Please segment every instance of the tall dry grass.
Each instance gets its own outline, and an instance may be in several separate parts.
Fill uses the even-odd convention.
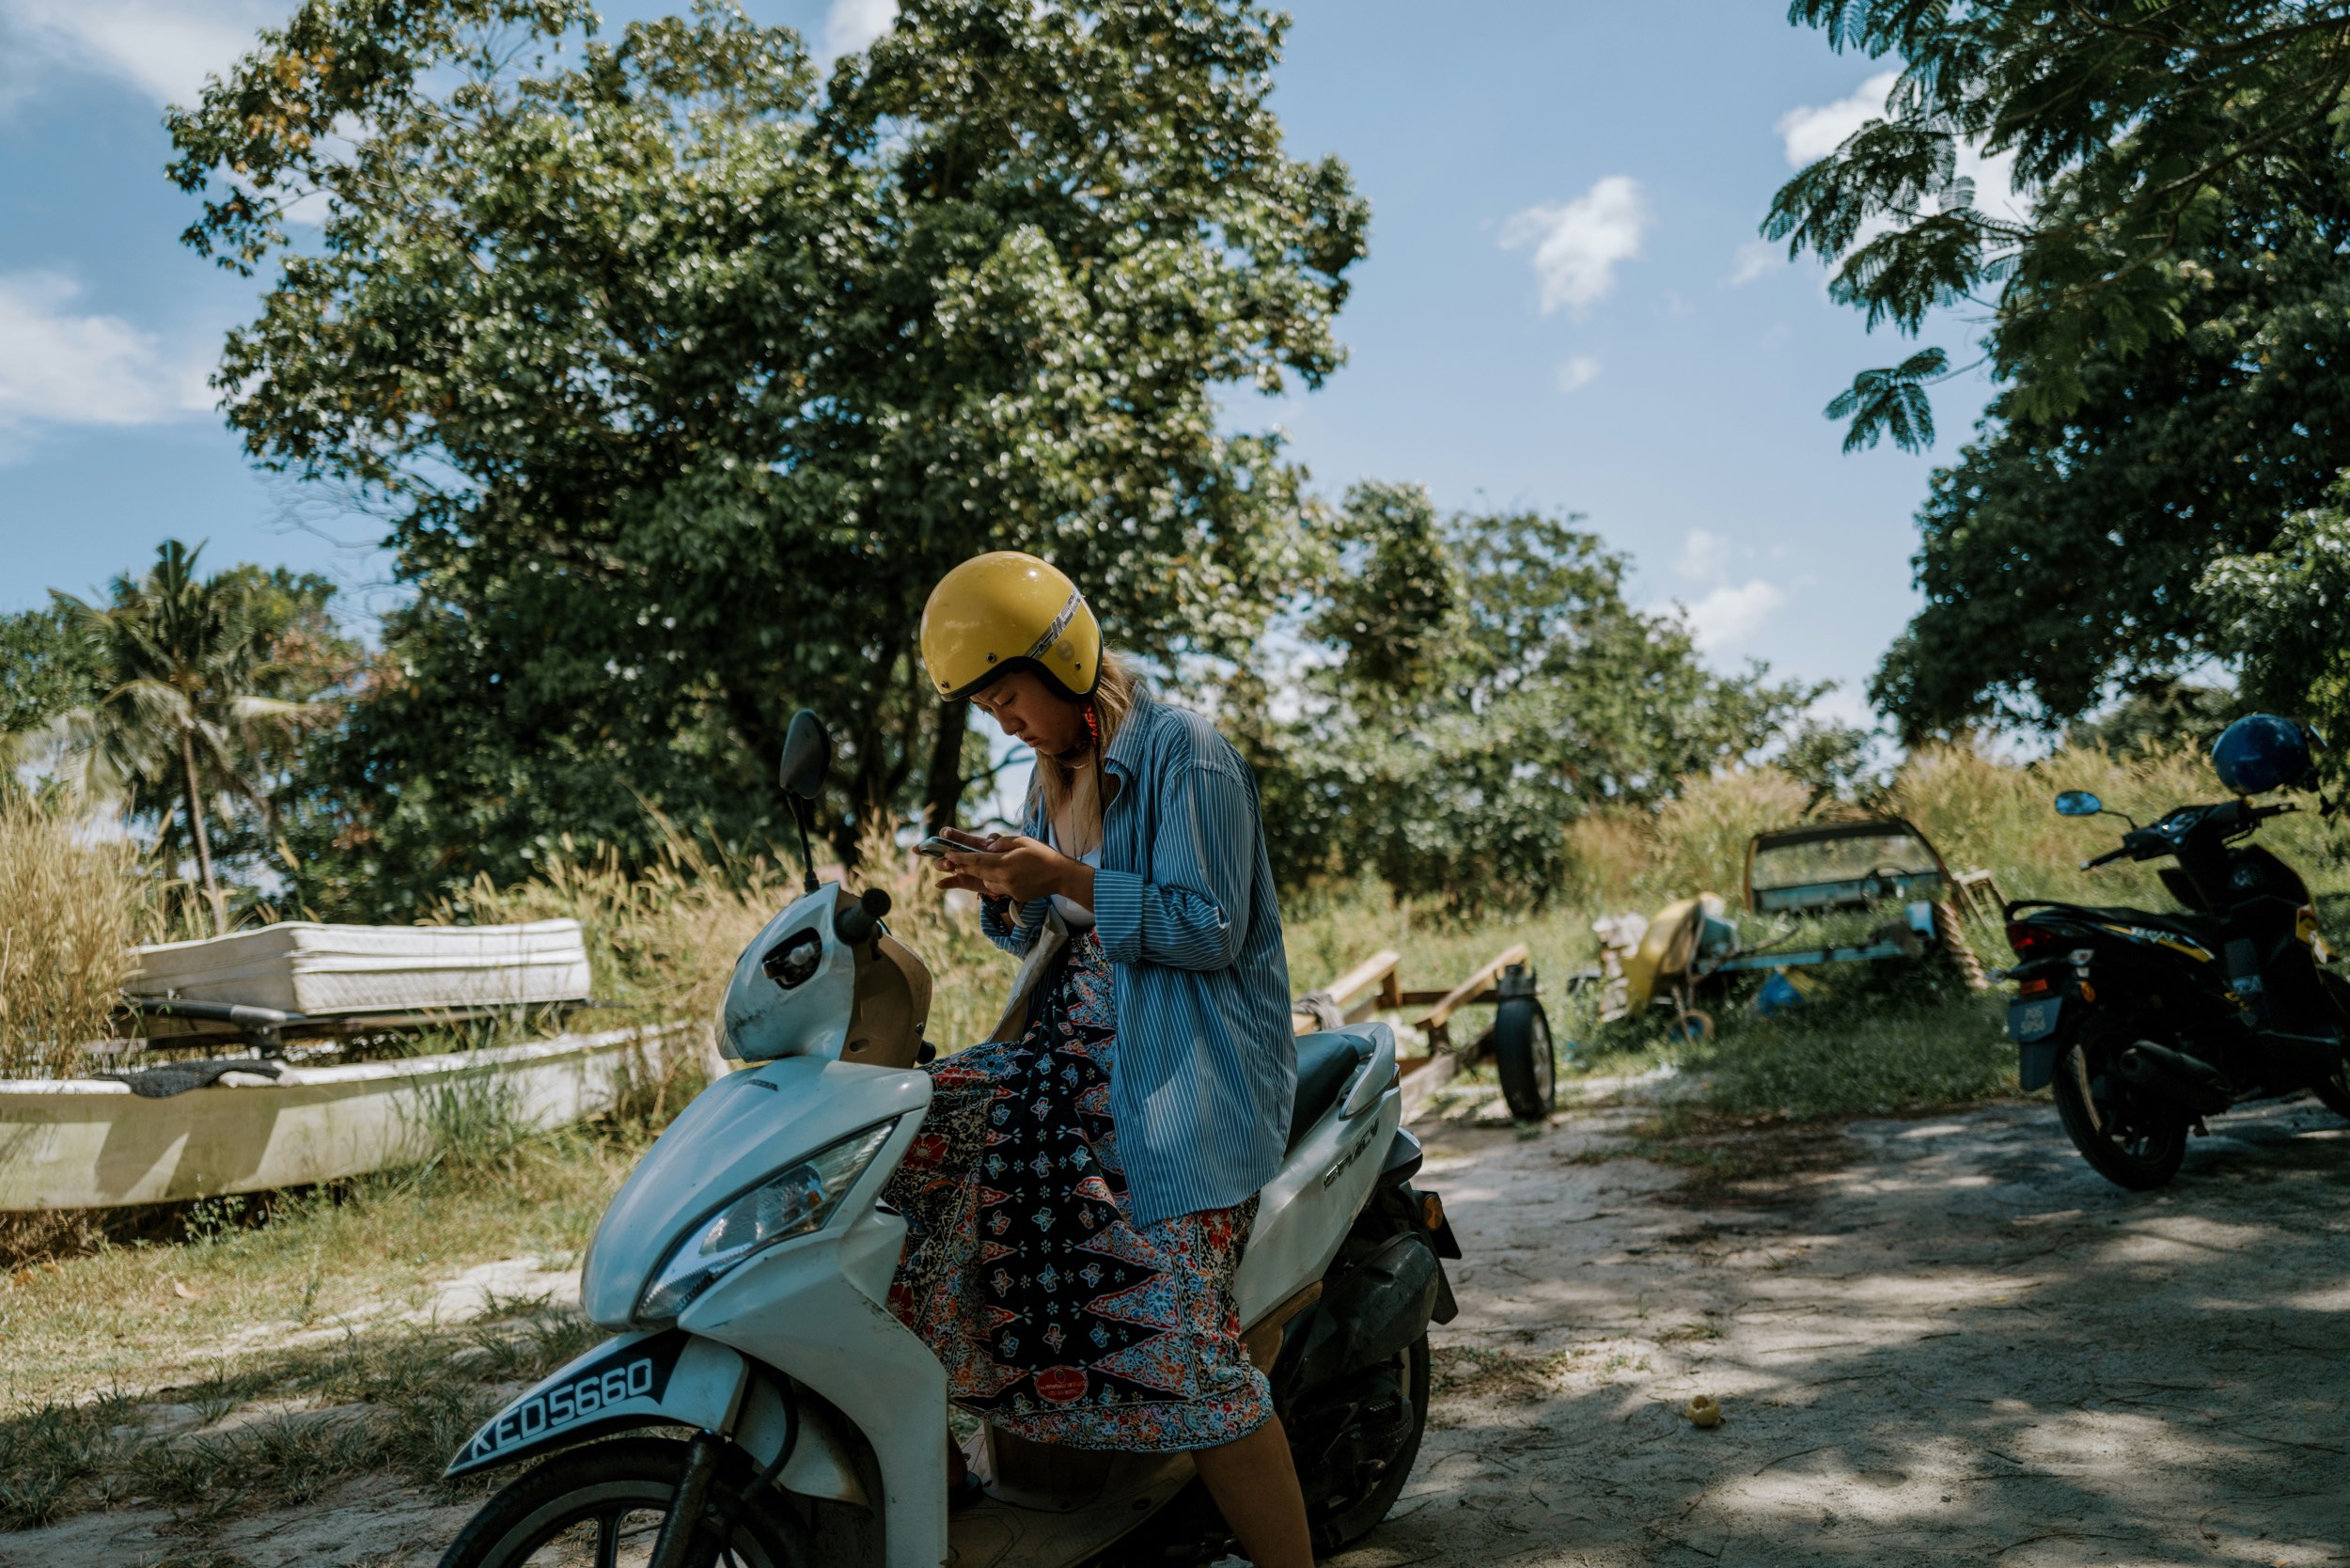
[[[1667,902],[1702,891],[1720,892],[1739,913],[1747,841],[1753,833],[1796,822],[1811,797],[1805,787],[1767,765],[1684,781],[1673,799],[1654,809],[1596,811],[1568,828],[1574,873],[1539,908],[1463,924],[1432,906],[1399,905],[1377,887],[1324,888],[1284,906],[1292,985],[1300,992],[1323,984],[1374,950],[1398,949],[1407,988],[1449,985],[1511,942],[1525,942],[1543,981],[1555,1032],[1603,1061],[1665,1051],[1655,1030],[1640,1024],[1599,1031],[1588,1009],[1563,996],[1562,979],[1597,962],[1593,919],[1623,911],[1650,915]],[[2125,825],[2114,818],[2066,819],[2052,811],[2057,792],[2085,788],[2142,823],[2177,805],[2225,798],[2204,760],[2195,751],[2122,755],[2072,747],[2024,764],[1958,746],[1914,754],[1872,806],[1915,821],[1955,870],[1989,870],[2003,898],[2039,897],[2171,908],[2154,864],[2121,863],[2085,873],[2078,863],[2115,845]],[[2013,1058],[1993,1007],[1982,998],[1920,995],[1895,977],[1836,973],[1837,1001],[1764,1022],[1729,1016],[1715,1046],[1679,1053],[1685,1066],[1707,1073],[1712,1100],[1741,1114],[1819,1115],[1940,1103],[2013,1089]],[[2260,839],[2310,881],[2329,931],[2350,936],[2350,823],[2306,811],[2267,823]],[[1968,933],[1986,965],[2010,959],[1997,920],[1971,922]],[[1764,937],[1769,922],[1740,912],[1749,940]]]
[[[136,847],[125,839],[94,837],[74,817],[21,795],[0,795],[0,1077],[70,1075],[82,1066],[85,1046],[111,1034],[109,1017],[131,969],[131,955],[149,916],[148,884]]]
[[[723,860],[674,835],[654,865],[630,875],[608,851],[556,858],[530,882],[505,887],[478,882],[462,900],[436,912],[436,919],[491,923],[572,917],[583,926],[598,997],[618,1009],[614,1023],[685,1021],[703,1027],[714,1017],[738,954],[773,916],[803,894],[800,873],[765,859]],[[928,864],[900,849],[887,824],[878,824],[863,847],[860,870],[848,882],[854,889],[880,886],[891,895],[890,930],[920,954],[933,974],[934,996],[927,1036],[946,1052],[975,1041],[994,1023],[1010,984],[1013,965],[979,933],[976,910],[952,908]]]

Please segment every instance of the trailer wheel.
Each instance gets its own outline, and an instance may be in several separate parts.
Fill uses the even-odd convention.
[[[1556,1061],[1547,1017],[1539,1000],[1532,996],[1512,996],[1498,1000],[1492,1037],[1497,1074],[1505,1102],[1515,1119],[1531,1122],[1545,1118],[1556,1104]]]

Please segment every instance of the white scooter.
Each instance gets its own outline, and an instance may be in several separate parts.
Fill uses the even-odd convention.
[[[907,1224],[877,1198],[916,1135],[932,1093],[921,1036],[932,983],[919,959],[883,927],[887,895],[817,886],[811,870],[807,893],[770,922],[740,958],[720,1023],[723,1052],[752,1063],[713,1082],[660,1137],[611,1203],[583,1264],[583,1307],[595,1323],[621,1332],[516,1398],[477,1432],[446,1468],[450,1478],[540,1459],[487,1502],[444,1555],[442,1568],[509,1568],[522,1563],[771,1568],[1075,1568],[1075,1564],[1189,1565],[1224,1556],[1232,1540],[1183,1454],[1107,1454],[1039,1445],[984,1428],[963,1444],[985,1492],[949,1511],[948,1402],[943,1366],[885,1305]],[[1420,1147],[1401,1123],[1392,1032],[1374,1023],[1298,1039],[1298,1086],[1287,1160],[1266,1188],[1233,1285],[1248,1351],[1268,1374],[1293,1451],[1319,1551],[1337,1551],[1378,1524],[1405,1482],[1424,1428],[1429,1382],[1428,1324],[1454,1311],[1439,1258],[1460,1256],[1435,1196],[1412,1189]],[[783,751],[782,780],[802,834],[831,752],[821,724],[802,712]]]

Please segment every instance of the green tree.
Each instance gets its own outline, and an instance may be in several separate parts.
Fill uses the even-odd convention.
[[[1997,373],[2013,387],[2013,415],[2029,420],[2062,417],[2088,397],[2083,363],[2095,352],[2123,360],[2184,331],[2196,279],[2177,269],[2244,207],[2264,208],[2277,169],[2317,167],[2337,149],[2338,109],[2350,86],[2350,5],[2335,0],[2114,0],[2018,6],[1987,0],[1792,0],[1790,22],[1822,30],[1831,47],[1903,62],[1886,111],[1786,183],[1776,196],[1763,233],[1836,264],[1831,293],[1879,324],[1916,334],[1937,306],[1975,300],[1993,312],[1984,344]],[[1906,447],[1929,443],[1934,431],[1919,384],[1946,367],[1938,350],[1863,374],[1840,402],[1862,440],[1889,430]],[[1986,212],[1957,165],[1961,148],[2013,155],[2014,182],[2033,206],[2025,216]]]
[[[267,467],[361,487],[384,514],[415,604],[388,624],[390,666],[337,743],[316,824],[372,858],[337,873],[410,903],[487,871],[518,874],[556,831],[650,851],[647,805],[727,840],[757,840],[772,824],[766,770],[793,708],[818,707],[839,741],[835,846],[852,854],[860,818],[914,804],[947,821],[978,758],[961,709],[941,711],[925,687],[911,641],[924,594],[949,564],[987,547],[1029,548],[1073,572],[1120,641],[1148,657],[1243,649],[1298,572],[1297,479],[1274,437],[1225,431],[1215,388],[1317,384],[1341,357],[1330,331],[1367,220],[1341,165],[1292,161],[1266,102],[1283,23],[1246,0],[1133,0],[1008,8],[984,0],[908,0],[892,32],[819,84],[798,38],[713,4],[606,37],[572,0],[310,0],[174,123],[180,183],[208,201],[189,243],[235,267],[276,269],[259,318],[231,335],[217,381],[252,455]],[[287,245],[284,203],[318,192],[323,242]]]
[[[2340,254],[2350,242],[2350,175],[2335,108],[2350,80],[2350,6],[2232,0],[2044,7],[1799,0],[1792,19],[1823,29],[1835,48],[1898,56],[1905,66],[1886,113],[1781,188],[1765,231],[1837,264],[1832,291],[1879,324],[1916,334],[1936,306],[1967,302],[1984,310],[1982,347],[2000,387],[1972,442],[1931,483],[1915,566],[1926,605],[1880,667],[1871,694],[1910,742],[1989,722],[2062,726],[2122,693],[2164,686],[2217,651],[2195,583],[2217,557],[2264,549],[2286,514],[2315,506],[2350,455],[2350,402],[2332,368],[2350,347]],[[1852,421],[1847,447],[1888,434],[1915,448],[1934,436],[1925,384],[1948,368],[1940,349],[1860,376],[1828,411]],[[1962,144],[2011,154],[2028,216],[1988,214],[1955,171]]]
[[[306,705],[272,693],[292,671],[274,664],[269,605],[258,588],[272,582],[250,569],[205,580],[196,572],[200,550],[168,539],[143,577],[118,576],[108,604],[98,606],[63,592],[54,594],[57,612],[85,647],[99,687],[88,703],[63,715],[73,754],[95,790],[124,792],[133,811],[167,819],[177,809],[216,930],[227,928],[227,903],[215,870],[212,819],[223,796],[240,799],[269,817],[274,811],[265,778],[258,767],[266,735],[307,717]]]
[[[1766,682],[1760,667],[1728,678],[1705,670],[1680,621],[1634,610],[1622,597],[1623,560],[1567,521],[1533,513],[1442,516],[1419,487],[1365,483],[1349,492],[1325,541],[1340,566],[1296,619],[1304,675],[1284,684],[1260,669],[1244,670],[1226,692],[1227,718],[1259,772],[1269,839],[1284,881],[1293,885],[1325,874],[1376,874],[1400,894],[1439,894],[1456,906],[1543,902],[1567,875],[1566,824],[1602,803],[1657,801],[1684,777],[1748,755],[1777,732],[1818,690]]]
[[[62,714],[93,701],[101,690],[102,670],[95,651],[86,638],[77,635],[67,613],[55,605],[0,615],[0,749],[38,735]]]
[[[2350,483],[2331,503],[2289,519],[2267,549],[2217,559],[2200,583],[2217,647],[2240,662],[2243,705],[2315,720],[2331,745],[2321,760],[2337,784],[2345,773],[2342,748],[2350,744]]]

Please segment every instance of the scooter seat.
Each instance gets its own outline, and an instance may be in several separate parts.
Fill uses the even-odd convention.
[[[1372,1054],[1370,1043],[1356,1034],[1340,1032],[1321,1032],[1299,1036],[1295,1042],[1297,1079],[1288,1147],[1293,1149],[1316,1121],[1336,1103],[1356,1067]]]

